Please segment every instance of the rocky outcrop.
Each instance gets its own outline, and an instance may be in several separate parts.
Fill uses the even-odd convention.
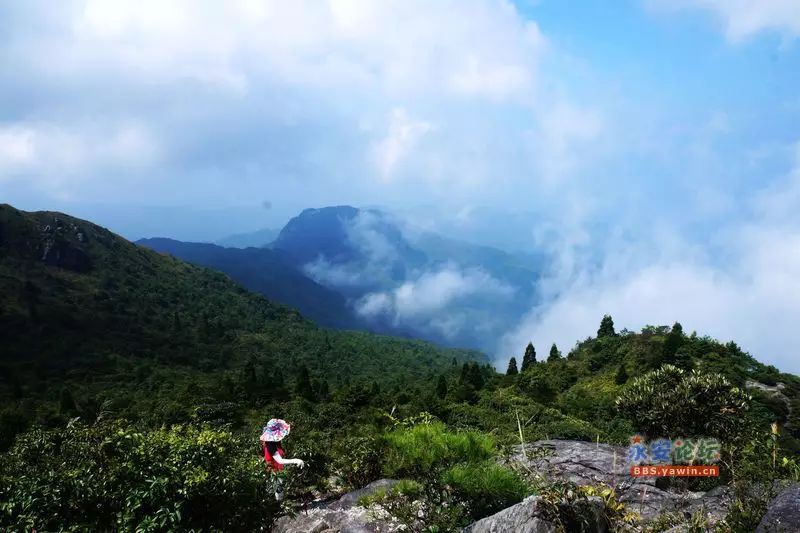
[[[324,503],[312,509],[293,517],[285,516],[278,519],[272,529],[273,533],[392,533],[401,530],[401,526],[397,523],[386,520],[380,520],[371,515],[366,508],[357,505],[360,498],[373,494],[379,490],[388,490],[396,484],[397,480],[384,479],[373,482],[361,489],[346,494],[332,503]]]
[[[662,513],[693,513],[701,511],[714,521],[723,518],[727,513],[731,498],[728,487],[719,487],[707,492],[673,491],[656,484],[655,478],[637,478],[630,476],[626,447],[580,441],[558,440],[539,441],[526,445],[524,455],[521,446],[517,446],[514,455],[508,460],[521,466],[533,473],[543,475],[546,479],[568,481],[581,485],[605,484],[615,488],[621,501],[629,509],[638,513],[645,522]]]
[[[41,259],[45,264],[77,272],[88,272],[91,268],[91,261],[88,255],[82,250],[64,241],[48,241],[43,242],[43,253]]]
[[[39,226],[42,252],[41,259],[45,264],[78,272],[88,272],[91,268],[91,261],[88,255],[82,248],[87,239],[84,231],[74,223],[65,221],[58,217],[53,217],[51,222]]]
[[[765,515],[762,519],[756,531],[760,533],[795,532],[800,531],[800,484],[794,484],[783,490],[769,505]]]
[[[604,533],[608,530],[608,526],[603,516],[604,505],[601,499],[597,497],[593,497],[573,503],[569,513],[560,513],[547,504],[538,496],[530,496],[518,504],[505,509],[491,516],[481,519],[464,529],[462,533],[503,533],[507,532],[524,533],[554,533],[558,531],[593,532]],[[558,518],[553,515],[566,516],[578,516],[568,523],[559,522]]]
[[[373,482],[363,488],[347,493],[338,500],[330,505],[329,504],[329,509],[347,509],[356,506],[361,498],[366,496],[371,495],[380,490],[390,490],[399,481],[390,479],[382,479]]]
[[[26,213],[15,209],[7,204],[0,204],[0,256],[7,254],[26,260],[39,261],[47,265],[82,273],[90,271],[93,266],[89,251],[93,237],[89,236],[108,232],[96,226],[59,213],[45,212]]]
[[[785,383],[778,382],[773,386],[769,385],[749,379],[745,381],[745,387],[749,389],[755,389],[770,393],[779,393],[785,389]]]

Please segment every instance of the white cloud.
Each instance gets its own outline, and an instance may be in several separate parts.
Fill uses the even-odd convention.
[[[763,31],[775,31],[791,38],[797,38],[800,34],[800,6],[796,0],[649,0],[649,5],[658,10],[695,9],[704,9],[712,12],[723,21],[727,38],[734,42],[743,40]]]
[[[35,159],[35,132],[30,128],[19,126],[5,126],[0,129],[0,179],[3,175],[3,167],[8,170],[29,165]]]
[[[369,88],[396,94],[442,91],[496,99],[512,96],[533,86],[535,64],[546,43],[535,23],[522,20],[514,7],[504,0],[486,0],[429,2],[394,0],[378,3],[366,1],[328,1],[234,0],[223,3],[180,0],[124,0],[112,3],[100,0],[74,1],[67,48],[53,51],[66,60],[54,68],[79,70],[117,67],[126,72],[135,71],[170,80],[189,78],[246,91],[262,75],[276,76],[291,84]]]
[[[498,280],[482,269],[478,268],[463,268],[451,263],[434,270],[422,272],[392,290],[367,294],[355,303],[356,311],[362,316],[369,318],[388,318],[396,325],[416,327],[424,331],[432,329],[450,339],[460,333],[463,327],[478,327],[474,323],[478,317],[461,308],[465,301],[477,296],[485,298],[497,305],[501,305],[513,295],[513,288]]]
[[[414,281],[404,283],[394,291],[394,306],[399,318],[408,318],[423,314],[433,313],[451,304],[457,299],[478,294],[505,298],[511,296],[512,288],[495,279],[486,272],[478,268],[462,270],[451,264],[437,271],[424,273]]]
[[[172,182],[171,191],[190,191],[204,199],[238,196],[239,203],[249,201],[251,191],[229,187],[225,181],[240,180],[281,202],[289,183],[327,180],[324,197],[339,195],[343,186],[354,192],[343,200],[351,203],[397,193],[411,196],[400,187],[410,186],[417,193],[461,204],[474,194],[513,197],[518,187],[535,188],[538,181],[585,165],[587,138],[598,136],[593,108],[573,101],[544,69],[544,60],[555,52],[535,22],[525,17],[510,0],[447,0],[329,1],[233,0],[226,2],[175,0],[70,0],[51,6],[33,1],[4,8],[12,30],[0,43],[4,57],[13,58],[18,100],[24,94],[45,95],[17,113],[22,121],[35,121],[83,137],[93,135],[80,130],[87,116],[108,117],[135,115],[159,132],[160,174]],[[80,177],[81,191],[103,190],[106,177],[100,156],[88,154]],[[145,182],[153,172],[139,176]]]
[[[592,158],[587,156],[589,151],[596,149],[596,142],[603,129],[603,119],[596,110],[578,107],[566,101],[561,101],[543,109],[539,116],[539,123],[537,128],[531,132],[531,142],[536,166],[540,169],[541,175],[548,183],[552,184],[562,178],[570,171],[579,167]]]
[[[715,259],[672,232],[661,234],[654,230],[649,236],[659,249],[654,253],[652,242],[612,242],[603,249],[603,262],[598,269],[588,269],[585,262],[568,262],[559,265],[564,271],[554,271],[549,297],[526,316],[499,343],[498,353],[507,356],[520,352],[529,340],[544,347],[555,341],[564,351],[570,349],[575,341],[595,334],[601,317],[607,313],[612,315],[618,330],[624,327],[635,331],[647,324],[668,325],[678,320],[685,328],[725,340],[734,340],[761,361],[774,364],[784,371],[799,372],[800,333],[795,324],[800,312],[800,215],[796,209],[800,195],[800,156],[795,168],[779,186],[771,186],[750,201],[755,217],[728,228],[719,243],[722,259]]]
[[[364,287],[375,285],[381,286],[391,282],[391,273],[396,263],[400,258],[396,247],[401,243],[392,241],[386,232],[387,226],[381,215],[367,210],[362,210],[350,221],[342,221],[346,236],[345,244],[354,252],[347,262],[332,262],[331,258],[320,256],[313,261],[303,266],[304,272],[319,283],[337,288]]]
[[[363,285],[368,279],[364,272],[356,264],[335,264],[321,256],[303,266],[303,272],[308,276],[318,283],[331,287],[339,288],[356,287]]]
[[[28,180],[39,181],[42,187],[63,196],[70,182],[87,178],[85,173],[89,167],[111,168],[140,167],[152,164],[159,157],[159,146],[151,132],[140,124],[131,122],[117,124],[112,127],[89,125],[83,128],[64,129],[55,123],[0,123],[0,180],[8,180],[21,176]]]
[[[784,370],[797,372],[800,339],[794,323],[800,314],[800,232],[792,235],[759,235],[760,244],[748,251],[752,256],[740,267],[731,272],[708,265],[681,261],[654,264],[641,270],[615,272],[598,278],[583,279],[566,287],[559,297],[534,310],[503,340],[501,354],[519,353],[530,339],[544,347],[554,342],[567,351],[576,340],[595,335],[601,317],[608,312],[613,316],[617,328],[637,330],[647,324],[668,325],[678,320],[687,328],[725,340],[734,340],[760,360],[772,363]]]
[[[395,108],[391,114],[387,136],[373,144],[372,150],[379,176],[385,181],[391,181],[394,177],[398,167],[414,148],[421,138],[432,129],[432,125],[425,121],[412,119],[403,108]]]
[[[391,295],[387,293],[370,293],[361,298],[357,303],[356,308],[359,314],[366,317],[373,317],[387,314],[391,312],[393,307],[393,303]]]

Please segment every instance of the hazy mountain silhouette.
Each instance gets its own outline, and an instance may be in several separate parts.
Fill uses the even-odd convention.
[[[361,325],[347,305],[343,296],[334,290],[324,287],[307,277],[290,263],[280,252],[264,248],[226,248],[212,244],[202,243],[189,243],[163,238],[151,238],[137,241],[138,244],[162,253],[166,253],[184,261],[222,271],[251,291],[259,293],[273,300],[298,310],[305,316],[322,325],[344,329],[356,329]]]
[[[259,248],[268,246],[279,234],[279,230],[265,228],[251,232],[237,233],[218,240],[213,243],[223,247],[244,248],[254,247]]]

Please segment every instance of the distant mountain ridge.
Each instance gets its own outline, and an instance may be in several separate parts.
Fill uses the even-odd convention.
[[[470,346],[491,351],[510,323],[514,323],[535,304],[535,286],[545,266],[545,258],[534,253],[529,255],[511,254],[492,247],[469,244],[431,233],[410,232],[393,216],[376,209],[361,209],[350,206],[334,206],[315,209],[306,209],[287,223],[269,248],[284,252],[297,268],[319,283],[343,294],[360,317],[378,330],[403,327],[415,336],[455,346]]]
[[[537,254],[511,254],[495,248],[471,244],[407,227],[403,221],[377,209],[363,209],[345,205],[305,209],[286,224],[270,244],[256,248],[227,248],[210,244],[188,243],[167,239],[141,239],[139,244],[193,263],[224,272],[249,289],[301,311],[304,315],[325,326],[420,338],[455,347],[470,347],[491,352],[510,324],[516,323],[535,303],[537,281],[546,264],[544,256]]]
[[[410,245],[401,231],[385,213],[371,209],[364,210],[348,206],[336,206],[316,209],[306,209],[287,223],[270,247],[286,252],[300,268],[322,259],[331,266],[348,265],[363,269],[378,255],[383,254],[379,259],[385,262],[386,281],[403,282],[411,269],[420,267],[428,261],[426,255]],[[356,285],[369,286],[373,280],[369,280],[365,277]]]
[[[361,324],[357,319],[342,295],[317,283],[306,276],[292,265],[280,251],[263,248],[226,248],[212,244],[202,243],[188,243],[165,238],[151,238],[138,241],[135,243],[161,253],[166,253],[184,261],[224,272],[248,289],[293,308],[320,325],[342,329],[357,329]]]
[[[262,248],[268,246],[278,235],[279,231],[271,228],[264,228],[253,232],[239,233],[227,236],[214,242],[217,246],[237,248],[247,248],[251,247]]]

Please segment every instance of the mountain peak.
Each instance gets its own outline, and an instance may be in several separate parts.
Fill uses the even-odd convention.
[[[35,260],[49,266],[53,266],[77,272],[88,272],[92,267],[90,252],[93,242],[107,242],[113,235],[104,228],[59,212],[44,211],[32,212],[21,211],[7,204],[0,204],[0,243],[10,254],[26,260]]]
[[[307,208],[303,210],[297,218],[317,216],[340,216],[348,219],[353,218],[359,214],[361,210],[355,207],[347,205],[340,205],[336,206],[329,206],[318,208]]]
[[[334,262],[347,260],[353,256],[353,250],[346,246],[348,240],[348,224],[358,217],[361,212],[358,208],[350,206],[332,206],[320,208],[309,208],[304,210],[297,216],[291,219],[281,231],[272,245],[273,248],[283,250],[288,254],[299,264],[310,262],[321,256],[325,257]]]

